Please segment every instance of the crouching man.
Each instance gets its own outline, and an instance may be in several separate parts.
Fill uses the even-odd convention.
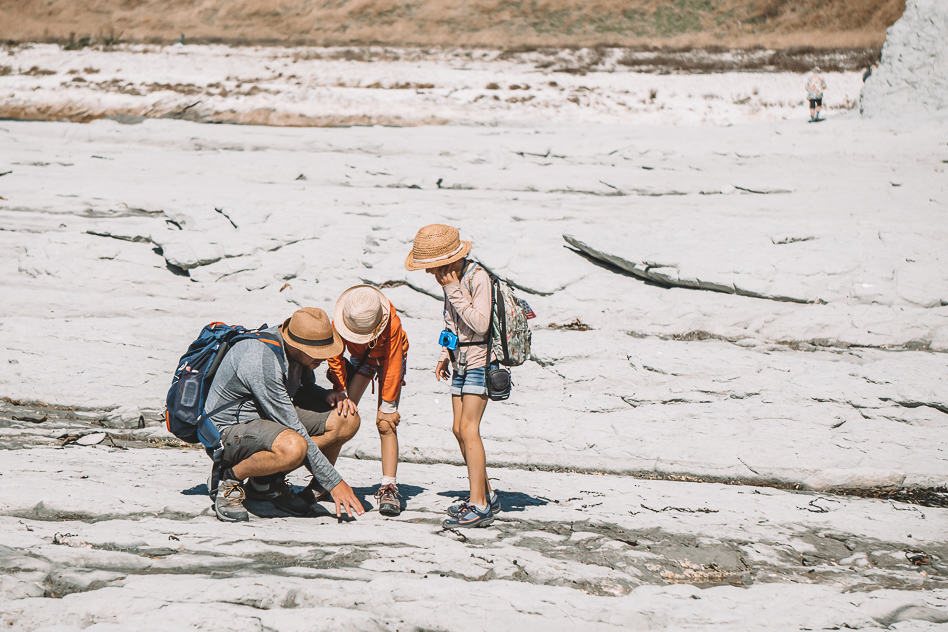
[[[364,509],[351,488],[339,475],[324,453],[337,455],[342,444],[354,436],[360,425],[358,414],[347,410],[345,416],[333,408],[345,395],[316,387],[314,369],[325,359],[338,355],[343,350],[343,343],[324,310],[304,307],[296,312],[280,326],[265,330],[274,340],[243,340],[236,343],[225,355],[210,386],[205,407],[221,435],[223,469],[214,505],[217,517],[223,521],[246,521],[250,518],[242,503],[245,498],[267,500],[288,513],[306,516],[317,499],[314,492],[328,491],[334,502],[337,516],[363,514]],[[305,463],[314,477],[303,493],[295,494],[285,480],[285,475]]]

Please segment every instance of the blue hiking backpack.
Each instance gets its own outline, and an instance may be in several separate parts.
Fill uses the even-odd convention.
[[[256,330],[248,330],[241,326],[232,326],[219,322],[214,322],[205,326],[178,363],[166,400],[166,427],[174,436],[188,443],[201,443],[209,453],[216,452],[220,444],[220,433],[209,418],[232,404],[226,404],[210,412],[205,411],[205,404],[209,388],[220,364],[229,348],[239,340],[254,339],[267,344],[282,358],[281,342],[277,337],[262,331],[268,325],[263,325]]]

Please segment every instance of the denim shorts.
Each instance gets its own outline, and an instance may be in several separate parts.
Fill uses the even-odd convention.
[[[356,364],[357,360],[348,357],[345,362],[347,379],[351,379],[354,373],[360,374],[367,377],[371,380],[374,379],[378,372],[378,368],[367,362],[362,362],[356,370]]]
[[[460,396],[464,394],[487,395],[486,376],[486,366],[473,369],[467,369],[466,374],[462,377],[458,375],[456,369],[453,374],[451,385],[451,392],[452,396]]]

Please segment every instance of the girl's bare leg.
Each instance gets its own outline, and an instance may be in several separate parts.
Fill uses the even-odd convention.
[[[463,442],[463,454],[467,465],[470,487],[470,503],[480,506],[484,506],[488,504],[487,494],[489,490],[486,469],[486,457],[482,441],[479,432],[479,427],[488,399],[486,395],[463,394],[461,398],[460,435],[460,442]]]
[[[452,430],[458,442],[462,456],[466,466],[467,460],[464,444],[464,440],[461,431],[462,401],[462,396],[452,396],[453,422]],[[485,475],[486,487],[486,492],[488,497],[491,495],[492,491],[489,481]],[[486,401],[484,405],[486,406]]]
[[[462,457],[466,465],[466,457],[463,437],[461,433],[462,397],[462,396],[457,395],[451,395],[453,419],[452,431],[458,442]]]

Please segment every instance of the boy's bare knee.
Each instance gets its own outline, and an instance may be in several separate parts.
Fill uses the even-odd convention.
[[[380,436],[392,435],[396,434],[396,427],[391,421],[376,419],[376,425]]]

